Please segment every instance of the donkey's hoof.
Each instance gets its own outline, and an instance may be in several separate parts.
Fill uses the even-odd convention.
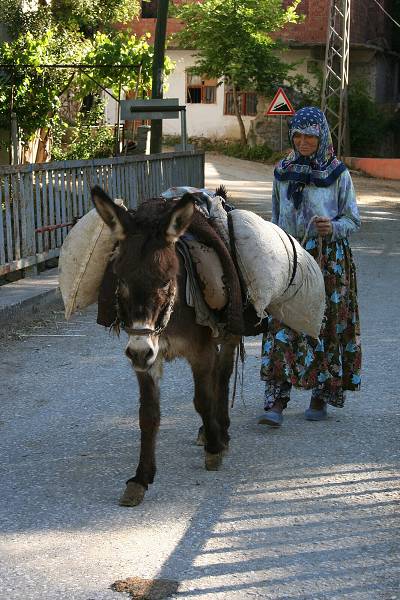
[[[205,436],[203,431],[199,430],[196,442],[197,447],[198,446],[205,446]]]
[[[205,454],[205,466],[206,470],[211,471],[215,471],[219,470],[219,469],[222,464],[222,458],[223,460],[222,452],[216,454],[212,454],[207,452]]]
[[[122,496],[119,501],[119,506],[127,506],[131,507],[139,505],[143,500],[145,495],[146,489],[141,484],[131,481],[133,482],[128,482],[125,490]]]

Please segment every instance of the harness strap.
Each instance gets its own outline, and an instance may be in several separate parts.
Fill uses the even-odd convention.
[[[130,335],[142,336],[155,335],[157,334],[157,331],[152,329],[147,328],[139,329],[133,329],[129,328],[128,331]]]
[[[291,235],[290,235],[285,231],[286,234],[291,244],[293,251],[293,268],[291,277],[288,285],[285,291],[286,292],[293,282],[297,272],[298,261],[298,257],[296,248],[294,242]]]

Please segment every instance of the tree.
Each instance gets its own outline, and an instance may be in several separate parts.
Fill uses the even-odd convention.
[[[205,0],[201,3],[192,2],[174,7],[176,16],[185,22],[185,28],[175,36],[181,48],[196,49],[197,59],[193,72],[215,78],[223,78],[232,89],[235,114],[238,119],[242,144],[247,142],[244,124],[240,113],[238,97],[240,90],[253,91],[264,94],[272,94],[287,78],[292,67],[278,58],[277,51],[283,48],[282,44],[270,35],[290,23],[296,23],[300,17],[295,11],[301,0],[294,0],[288,8],[282,8],[282,0]]]
[[[72,28],[78,28],[88,34],[93,34],[97,29],[110,30],[117,23],[127,24],[139,15],[141,4],[140,0],[51,0],[49,6],[54,20],[58,23],[67,24]]]
[[[32,32],[42,34],[50,27],[59,26],[62,30],[77,31],[83,33],[85,37],[92,37],[97,30],[108,31],[117,23],[127,24],[140,14],[141,0],[41,0],[29,2],[18,0],[0,0],[0,7],[1,21],[11,38],[17,37],[23,33]]]
[[[79,39],[56,29],[49,29],[46,33],[37,36],[29,32],[19,37],[12,42],[5,42],[0,45],[0,63],[4,65],[2,69],[4,77],[0,89],[0,127],[8,128],[10,117],[10,107],[16,113],[18,122],[21,129],[23,142],[27,142],[38,128],[48,127],[51,119],[60,106],[60,97],[71,82],[74,75],[74,69],[48,69],[40,65],[57,63],[61,60],[67,64],[81,60],[83,47]]]
[[[134,90],[139,97],[147,96],[151,88],[152,76],[152,67],[154,52],[154,47],[148,43],[149,34],[139,38],[126,31],[114,31],[106,34],[98,32],[91,41],[89,49],[84,58],[85,65],[93,65],[93,69],[85,69],[79,73],[77,82],[80,96],[82,97],[96,90],[96,82],[106,88],[111,89],[114,94],[118,95],[120,86],[127,91]],[[164,68],[167,75],[172,71],[173,62],[167,57],[164,62]],[[105,68],[97,69],[95,65],[116,65],[116,67]],[[126,69],[121,67],[128,65]]]
[[[96,18],[125,16],[119,12],[130,5],[137,8],[140,4],[137,0],[129,1],[101,0],[98,16],[89,12],[97,2],[86,0],[58,0],[29,13],[19,12],[16,0],[0,0],[0,10],[8,5],[4,20],[12,41],[0,43],[0,63],[6,66],[0,69],[0,128],[9,129],[11,108],[16,114],[22,141],[26,146],[40,129],[40,145],[44,146],[50,134],[53,121],[58,119],[62,93],[72,89],[74,98],[80,103],[86,95],[99,92],[100,87],[109,88],[117,95],[121,89],[134,90],[142,96],[147,95],[151,87],[151,75],[153,47],[149,45],[147,36],[138,39],[129,31],[104,27],[104,31],[88,35],[87,28],[93,25]],[[94,66],[90,69],[45,67],[41,65],[74,65],[82,64]],[[63,20],[57,11],[68,6],[72,9]],[[167,74],[171,71],[172,63],[168,58],[164,64]],[[87,19],[83,20],[85,6],[88,10]],[[113,65],[108,68],[98,68],[98,65]]]

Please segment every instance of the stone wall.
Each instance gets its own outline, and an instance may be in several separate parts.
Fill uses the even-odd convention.
[[[288,136],[288,117],[272,116],[265,116],[264,114],[269,105],[270,101],[263,98],[259,98],[258,105],[258,115],[251,121],[248,136],[248,142],[251,147],[265,144],[273,150],[277,152],[281,151],[281,145],[283,150],[289,147]]]

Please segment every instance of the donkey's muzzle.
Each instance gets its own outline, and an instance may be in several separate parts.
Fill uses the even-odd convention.
[[[141,371],[147,371],[153,364],[155,360],[156,356],[154,349],[149,347],[141,349],[134,350],[129,344],[125,351],[125,353],[135,369]]]

